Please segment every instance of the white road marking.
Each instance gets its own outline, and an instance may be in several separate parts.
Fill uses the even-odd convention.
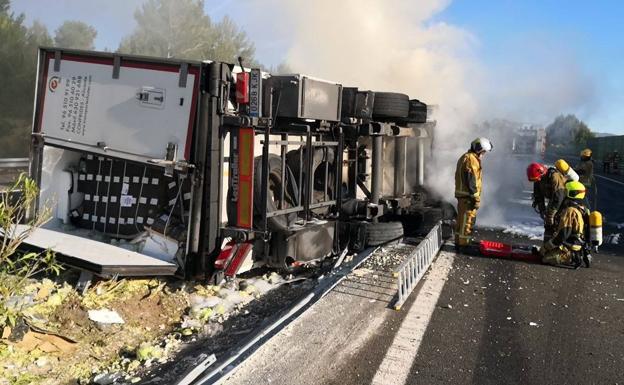
[[[433,264],[415,300],[395,336],[391,345],[378,369],[372,382],[373,385],[384,385],[391,384],[398,385],[405,384],[418,351],[428,325],[453,263],[454,253],[441,252],[437,259]]]
[[[599,175],[595,175],[596,177],[615,183],[624,186],[624,183],[616,180]]]

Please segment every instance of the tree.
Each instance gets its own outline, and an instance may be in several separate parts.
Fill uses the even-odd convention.
[[[55,32],[54,42],[56,46],[65,48],[86,49],[94,49],[94,41],[97,35],[97,32],[95,28],[81,21],[65,21]]]
[[[29,142],[32,120],[32,113],[37,63],[36,59],[38,45],[51,45],[51,39],[44,25],[37,21],[29,28],[24,25],[24,14],[16,15],[10,12],[8,0],[0,0],[0,78],[2,82],[0,89],[0,135],[3,144],[0,148],[0,157],[19,157],[28,155]]]
[[[8,15],[8,13],[10,5],[10,1],[8,0],[0,0],[0,14],[3,14]]]
[[[228,16],[224,16],[222,20],[214,26],[213,32],[212,51],[211,57],[215,60],[221,60],[226,62],[235,63],[240,56],[245,59],[244,66],[254,66],[258,63],[254,63],[255,49],[253,43],[249,41],[247,34],[236,25]]]
[[[566,146],[572,144],[585,145],[588,139],[595,136],[586,124],[580,120],[573,114],[561,115],[556,118],[553,123],[546,127],[547,141],[550,145]]]
[[[40,46],[53,46],[53,40],[49,33],[47,28],[44,24],[37,20],[35,20],[32,25],[27,32],[27,38],[28,44],[30,48],[36,48]]]
[[[137,26],[131,34],[124,38],[118,50],[119,52],[173,58],[183,58],[199,60],[208,59],[235,62],[238,56],[243,56],[248,64],[252,64],[255,49],[244,31],[240,30],[230,18],[224,17],[222,21],[213,25],[209,16],[204,13],[204,0],[147,0],[134,14]]]
[[[587,144],[588,140],[595,137],[595,135],[584,122],[581,122],[579,126],[577,128],[574,137],[574,143],[581,146],[585,146]]]

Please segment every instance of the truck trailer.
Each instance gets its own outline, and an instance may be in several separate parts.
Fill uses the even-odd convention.
[[[103,276],[172,275],[221,279],[261,265],[290,272],[349,250],[357,250],[401,238],[407,232],[452,216],[448,206],[441,208],[425,189],[424,165],[433,142],[435,122],[428,119],[426,104],[399,93],[366,91],[301,74],[272,75],[257,69],[222,62],[154,58],[103,52],[42,48],[39,52],[31,153],[30,174],[41,189],[35,209],[52,208],[52,218],[39,229],[22,229],[30,232],[24,244],[31,248],[54,250],[61,261],[86,272]]]

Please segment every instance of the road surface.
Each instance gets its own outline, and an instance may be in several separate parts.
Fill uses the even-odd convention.
[[[385,285],[357,286],[357,276],[341,285],[249,358],[226,384],[478,384],[624,384],[624,247],[615,243],[604,246],[600,254],[595,255],[592,268],[575,270],[511,261],[468,256],[446,251],[441,253],[426,277],[400,312],[390,309],[392,287]],[[599,192],[605,217],[619,219],[622,213],[618,198],[624,190],[624,185],[599,179]],[[480,230],[480,237],[531,244],[528,239],[514,236],[498,231]]]

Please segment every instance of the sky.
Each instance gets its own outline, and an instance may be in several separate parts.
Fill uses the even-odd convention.
[[[531,66],[555,66],[575,69],[571,72],[576,77],[580,77],[588,95],[587,102],[562,113],[574,113],[587,122],[594,131],[624,134],[624,31],[624,23],[620,20],[624,12],[624,2],[612,0],[597,0],[593,2],[574,0],[446,0],[446,7],[427,22],[444,23],[459,27],[468,32],[474,39],[474,54],[486,69],[499,73],[497,86],[504,87],[506,82],[519,82],[514,77],[533,73],[524,72],[523,68]],[[83,20],[97,29],[96,48],[114,50],[118,47],[120,40],[134,29],[133,13],[144,0],[12,0],[12,10],[17,13],[24,13],[28,24],[36,19],[46,24],[52,33],[64,20]],[[270,67],[283,62],[292,43],[291,36],[279,28],[279,17],[262,23],[250,3],[260,3],[264,0],[205,0],[205,10],[214,20],[228,15],[247,32],[256,46],[256,59]],[[544,102],[536,96],[535,104]],[[418,6],[418,0],[413,0],[414,6]],[[548,71],[544,71],[544,76],[550,76]],[[393,0],[385,0],[389,5]]]

